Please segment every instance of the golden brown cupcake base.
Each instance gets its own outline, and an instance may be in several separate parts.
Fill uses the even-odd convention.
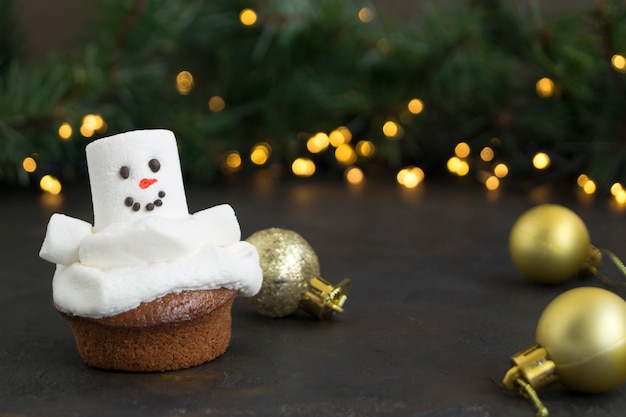
[[[192,367],[214,359],[224,353],[229,345],[231,333],[231,306],[238,291],[222,288],[214,290],[195,290],[169,294],[147,303],[143,303],[136,308],[114,316],[96,319],[71,315],[55,308],[69,324],[73,331],[79,353],[86,364],[90,366],[105,369],[141,372],[167,371]]]

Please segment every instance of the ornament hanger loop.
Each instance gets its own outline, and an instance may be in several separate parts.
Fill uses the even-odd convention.
[[[510,357],[513,366],[506,374],[503,381],[505,387],[511,391],[517,390],[533,404],[537,410],[537,417],[544,417],[548,416],[548,411],[539,398],[535,390],[548,385],[558,380],[558,377],[555,372],[556,368],[554,362],[549,360],[547,351],[540,344],[535,344]]]
[[[626,283],[622,282],[618,282],[611,279],[599,271],[601,261],[594,265],[587,265],[586,267],[589,272],[605,283],[611,286],[623,288],[626,287]],[[620,272],[626,277],[626,267],[619,257],[612,252],[606,249],[596,249],[600,254],[600,259],[605,256],[609,258]]]
[[[545,406],[541,401],[536,392],[530,384],[521,378],[516,378],[515,382],[518,387],[519,392],[531,402],[532,402],[537,410],[536,417],[547,417],[549,414],[548,410]]]

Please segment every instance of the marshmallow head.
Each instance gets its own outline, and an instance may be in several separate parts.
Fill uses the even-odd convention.
[[[94,232],[114,222],[132,221],[147,216],[181,217],[189,214],[186,199],[176,141],[173,133],[167,130],[138,130],[99,139],[87,145],[86,152],[94,211]]]

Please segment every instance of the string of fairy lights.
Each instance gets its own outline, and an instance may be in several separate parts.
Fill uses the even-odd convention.
[[[345,126],[339,126],[327,132],[318,132],[303,138],[299,136],[293,140],[306,140],[306,154],[300,155],[291,162],[290,170],[296,177],[312,177],[317,170],[313,155],[325,152],[332,152],[337,163],[345,167],[343,177],[349,185],[358,185],[366,181],[365,172],[357,165],[361,161],[374,157],[378,151],[373,141],[365,139],[354,139],[351,131]],[[509,168],[506,162],[498,160],[494,150],[500,142],[500,138],[492,138],[490,145],[474,151],[467,142],[461,141],[456,144],[447,163],[447,169],[453,176],[465,177],[474,172],[478,181],[489,191],[498,190],[509,173]],[[222,171],[227,174],[235,173],[242,168],[245,156],[255,166],[263,167],[269,163],[273,148],[268,141],[258,141],[249,151],[247,157],[236,150],[229,151],[222,159]],[[422,99],[416,97],[411,99],[402,107],[404,111],[398,118],[388,117],[380,127],[386,140],[401,140],[404,134],[403,122],[413,116],[419,117],[427,105]],[[105,120],[99,114],[85,114],[77,131],[83,138],[89,138],[96,134],[104,134],[108,128]],[[407,166],[397,170],[396,180],[399,185],[408,189],[417,188],[425,179],[424,171],[419,166]],[[189,94],[194,89],[194,78],[191,72],[184,70],[176,74],[175,87],[180,96]],[[536,81],[535,88],[536,94],[541,98],[548,99],[554,95],[558,87],[552,79],[545,77]],[[47,174],[42,176],[39,185],[44,192],[56,195],[62,192],[61,182],[54,176]],[[539,171],[547,169],[551,163],[549,153],[540,150],[529,161],[533,168]],[[593,195],[597,189],[595,181],[583,172],[577,179],[577,185],[584,194]],[[616,182],[610,189],[612,197],[618,204],[626,206],[626,190],[622,184]],[[253,9],[245,8],[239,15],[240,23],[245,26],[254,26],[259,18]],[[216,113],[225,109],[227,105],[223,97],[216,95],[208,98],[207,105],[209,111]],[[75,135],[74,129],[69,122],[63,122],[58,129],[59,140],[70,141]],[[611,58],[611,65],[617,71],[626,73],[626,56],[615,53]],[[366,6],[358,10],[358,19],[366,24],[374,18],[374,11]],[[28,156],[23,161],[23,170],[31,174],[38,169],[34,156]],[[480,167],[472,166],[475,160],[480,160]]]

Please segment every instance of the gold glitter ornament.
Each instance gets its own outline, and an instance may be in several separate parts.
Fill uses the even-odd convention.
[[[513,367],[507,372],[503,382],[507,389],[519,391],[534,403],[538,411],[537,415],[546,416],[548,411],[538,398],[535,390],[558,381],[572,390],[587,393],[598,393],[610,390],[626,380],[626,302],[620,297],[610,291],[593,287],[583,287],[567,291],[554,299],[544,310],[538,322],[535,344],[511,357]]]
[[[313,249],[305,239],[294,231],[277,228],[271,228],[256,232],[245,240],[255,246],[259,254],[261,268],[263,272],[263,281],[261,289],[255,296],[244,298],[245,302],[257,312],[268,317],[284,317],[292,314],[300,308],[320,319],[324,319],[337,312],[342,312],[349,286],[349,280],[344,280],[336,286],[331,285],[320,277],[320,268],[318,258]]]
[[[542,204],[528,210],[516,221],[511,230],[509,238],[509,249],[511,257],[515,265],[523,275],[536,282],[546,284],[555,284],[563,282],[580,273],[588,275],[595,273],[600,266],[601,256],[599,250],[591,245],[588,231],[583,221],[571,210],[563,206],[552,204]]]

